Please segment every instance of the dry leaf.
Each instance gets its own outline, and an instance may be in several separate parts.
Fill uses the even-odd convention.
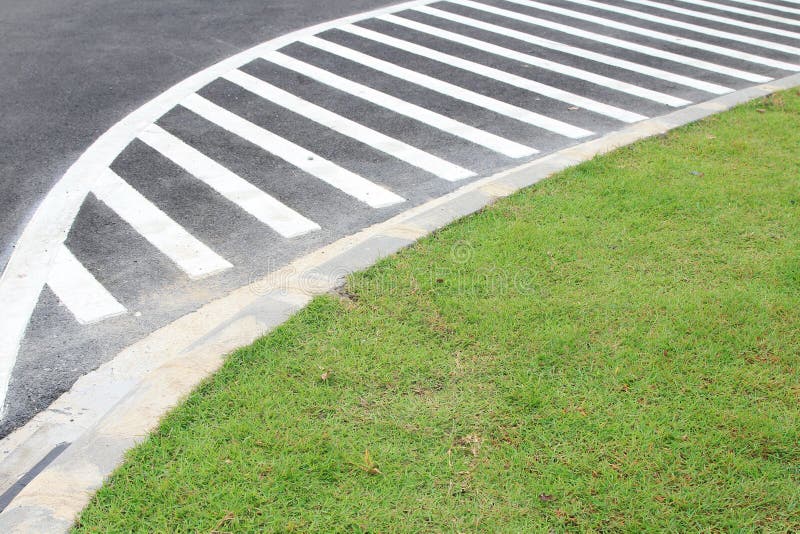
[[[228,523],[234,519],[235,519],[235,514],[232,512],[227,512],[223,517],[217,524],[213,531],[214,532],[218,531],[221,527],[227,523]]]
[[[363,457],[363,464],[356,467],[358,467],[367,473],[371,475],[379,475],[383,473],[378,469],[377,465],[372,458],[370,453],[368,449],[365,449]]]

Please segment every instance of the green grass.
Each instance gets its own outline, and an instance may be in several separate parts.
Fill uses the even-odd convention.
[[[197,532],[222,531],[413,532],[662,531],[799,531],[800,523],[800,95],[794,91],[779,94],[578,166],[454,224],[349,280],[349,295],[318,298],[277,331],[232,355],[221,370],[164,420],[157,432],[133,452],[80,517],[76,532]]]

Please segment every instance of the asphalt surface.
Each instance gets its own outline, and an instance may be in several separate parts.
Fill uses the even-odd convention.
[[[103,132],[133,110],[186,77],[240,51],[293,30],[392,3],[385,0],[327,0],[322,10],[317,2],[293,1],[236,0],[223,5],[214,0],[168,0],[155,2],[131,0],[1,0],[0,5],[0,219],[0,268],[4,267],[23,228],[45,194],[77,158]],[[92,356],[121,344],[101,342],[101,337],[75,357],[50,356],[61,361],[30,368],[31,380],[24,379],[10,404],[10,415],[0,426],[2,436],[52,401],[86,370],[96,366],[103,359]],[[68,311],[65,317],[54,317],[53,325],[72,321]]]
[[[78,378],[138,339],[209,301],[265,275],[302,254],[456,188],[471,179],[449,182],[311,120],[295,108],[274,104],[226,79],[216,79],[198,92],[201,97],[404,198],[405,202],[376,209],[182,106],[176,106],[159,119],[156,124],[320,226],[319,230],[287,240],[138,139],[126,146],[110,168],[149,201],[234,267],[212,276],[195,281],[95,195],[87,195],[64,243],[73,255],[127,310],[126,314],[82,326],[48,286],[43,288],[16,360],[0,430],[3,436],[43,409]],[[25,2],[3,2],[0,18],[4,46],[0,51],[0,119],[0,237],[3,264],[36,205],[81,153],[115,122],[174,84],[217,61],[293,30],[391,3],[387,2],[290,2],[283,4],[259,1],[213,2]],[[316,105],[483,176],[536,157],[514,158],[360,98],[263,59],[254,59],[240,70]],[[772,78],[784,77],[794,71],[688,46],[682,38],[790,63],[800,62],[798,55],[562,0],[544,0],[538,8],[500,0],[484,0],[484,4],[612,38]],[[292,43],[280,50],[285,55],[505,139],[546,153],[592,138],[574,139],[398,78],[305,43]],[[340,29],[332,29],[316,37],[599,135],[626,125],[616,118],[483,76]],[[676,108],[546,68],[503,57],[383,20],[369,19],[358,26],[648,117],[664,114]],[[709,92],[419,12],[397,12],[403,20],[419,22],[691,102],[700,102],[716,96]],[[444,11],[736,90],[754,82],[554,29],[443,1],[431,5]],[[611,0],[605,3],[788,46],[800,46],[798,38]],[[720,0],[720,4],[785,17],[798,26],[670,0],[663,4],[800,34],[800,15]],[[548,5],[673,35],[670,42],[555,12]]]

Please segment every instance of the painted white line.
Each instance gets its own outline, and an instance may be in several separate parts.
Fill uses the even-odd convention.
[[[198,279],[214,274],[233,266],[193,236],[110,169],[106,169],[98,178],[91,190],[99,200],[103,202],[149,242],[181,268],[191,279]]]
[[[433,0],[412,0],[407,2],[336,19],[292,32],[243,51],[198,72],[176,84],[124,117],[100,136],[78,158],[46,195],[23,230],[0,278],[0,350],[0,416],[5,414],[8,385],[27,326],[51,270],[58,247],[65,239],[94,181],[141,131],[175,106],[184,97],[200,89],[229,70],[239,67],[271,50],[275,50],[296,42],[299,38],[335,28],[342,24],[357,22],[379,14],[403,10],[431,2]]]
[[[388,190],[325,159],[312,152],[250,122],[194,93],[185,98],[180,104],[192,112],[254,144],[300,169],[374,208],[380,208],[404,202],[405,199]]]
[[[668,4],[663,4],[646,0],[625,0],[631,3],[643,5],[663,10],[719,22],[726,24],[798,39],[800,34],[782,29],[750,23],[736,19],[715,15],[705,12],[686,9]],[[752,17],[761,18],[788,25],[800,26],[800,20],[768,15],[760,12],[736,8],[734,7],[701,0],[679,0],[693,5],[740,14]]]
[[[668,42],[758,64],[789,71],[800,71],[800,66],[756,55],[666,33],[656,31],[577,11],[562,8],[530,0],[505,0],[505,1],[562,15],[575,19],[590,22],[605,27],[612,28],[643,36]],[[585,1],[576,3],[595,7],[600,6],[604,9],[616,12],[617,8],[603,4]],[[710,36],[716,32],[708,28],[698,26],[696,31],[702,31]],[[641,14],[640,19],[653,20],[649,15]],[[671,19],[663,19],[672,23]]]
[[[504,9],[470,0],[447,0],[448,2],[545,28],[554,30],[569,35],[594,41],[654,57],[752,82],[764,83],[772,80],[772,78],[758,74],[732,68],[687,56],[588,31],[518,12]]]
[[[386,15],[380,19],[411,29],[493,54],[586,81],[611,89],[673,107],[679,107],[691,104],[690,101],[621,81],[598,74],[506,48],[481,40],[473,38],[408,19],[392,15]]]
[[[333,73],[277,52],[264,54],[264,59],[356,97],[443,131],[512,158],[518,158],[536,154],[536,150],[473,127],[387,94],[342,77]]]
[[[516,75],[454,56],[426,47],[354,25],[346,25],[339,29],[371,40],[457,68],[511,85],[580,107],[627,123],[638,122],[647,118],[643,115],[625,110],[584,97]]]
[[[70,311],[81,324],[88,324],[126,313],[126,308],[115,299],[75,257],[67,247],[61,244],[57,253],[47,283],[58,298]]]
[[[797,9],[781,5],[751,0],[732,0],[730,1],[735,2],[756,7],[761,7],[776,11],[800,15],[800,9]],[[788,3],[800,4],[800,2],[793,0],[783,0]],[[725,6],[725,10],[729,8],[729,6]],[[756,13],[762,14],[762,12],[758,12]],[[678,0],[681,1],[685,0]]]
[[[408,82],[445,95],[492,111],[499,114],[523,121],[546,130],[575,139],[592,135],[589,131],[543,115],[527,110],[444,81],[391,63],[338,44],[315,37],[303,39],[304,43]]]
[[[307,101],[240,70],[235,70],[223,76],[228,80],[259,96],[342,134],[357,140],[373,148],[449,181],[458,181],[475,175],[475,173],[452,163],[360,124]]]
[[[284,237],[291,238],[321,229],[319,225],[309,220],[199,151],[153,123],[138,135],[139,139],[235,204]]]
[[[800,56],[800,48],[749,36],[720,30],[706,26],[698,25],[621,7],[591,0],[565,0],[573,3],[598,9],[668,26],[691,31],[706,35],[743,43],[771,50],[775,50]],[[761,56],[747,54],[741,55],[741,52],[713,45],[710,49],[708,44],[697,41],[687,40],[687,42],[693,42],[692,46],[717,53],[724,53],[729,56],[758,63],[765,59],[770,60]],[[800,70],[800,66],[791,67],[788,63],[774,61],[773,66],[787,70]],[[684,44],[682,37],[672,36],[674,41]]]
[[[240,67],[270,50],[275,50],[296,42],[299,38],[335,28],[340,24],[358,22],[378,14],[397,11],[428,3],[433,0],[412,0],[407,2],[349,16],[308,27],[279,37],[243,51],[198,72],[176,84],[124,117],[95,140],[92,144],[69,168],[43,199],[22,232],[0,278],[0,349],[0,416],[5,414],[8,385],[27,326],[51,270],[58,247],[65,239],[96,177],[108,167],[141,130],[170,110],[184,97],[200,89],[229,70]]]
[[[486,31],[509,37],[525,42],[594,61],[605,65],[609,65],[641,74],[714,94],[720,95],[732,92],[730,88],[651,67],[643,64],[625,60],[542,38],[523,32],[427,6],[421,6],[413,10],[422,13]]]

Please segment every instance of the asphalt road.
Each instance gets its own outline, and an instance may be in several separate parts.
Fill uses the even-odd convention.
[[[0,5],[0,205],[0,269],[4,267],[26,223],[46,193],[98,136],[133,110],[186,77],[240,51],[293,30],[392,3],[385,0],[327,0],[321,10],[319,2],[301,1],[238,0],[222,4],[215,0],[57,0],[1,0]],[[76,378],[74,370],[71,377],[58,376],[58,365],[44,366],[36,370],[45,380],[13,402],[14,406],[29,406],[22,411],[11,408],[11,416],[0,427],[0,436],[42,408]]]
[[[279,46],[280,54],[253,58],[209,82],[136,131],[81,201],[63,242],[69,261],[53,261],[53,246],[41,248],[52,267],[35,295],[13,366],[0,434],[7,434],[49,404],[83,374],[114,356],[120,349],[207,302],[264,275],[304,253],[454,189],[463,183],[672,109],[800,70],[800,5],[773,1],[783,11],[736,0],[699,3],[685,0],[611,2],[485,0],[481,2],[428,2],[436,10],[405,10],[340,26]],[[0,19],[4,47],[0,50],[0,159],[0,240],[5,264],[36,206],[78,158],[115,123],[178,82],[229,56],[291,31],[391,3],[387,2],[216,2],[25,2],[3,2]],[[0,293],[14,283],[8,276]]]
[[[213,0],[173,0],[155,1],[125,0],[1,0],[0,11],[0,81],[0,192],[0,267],[4,266],[25,223],[44,195],[83,151],[102,133],[129,112],[191,74],[240,51],[293,30],[391,3],[385,0],[327,0],[321,10],[319,2],[303,1],[237,0],[223,3]]]

